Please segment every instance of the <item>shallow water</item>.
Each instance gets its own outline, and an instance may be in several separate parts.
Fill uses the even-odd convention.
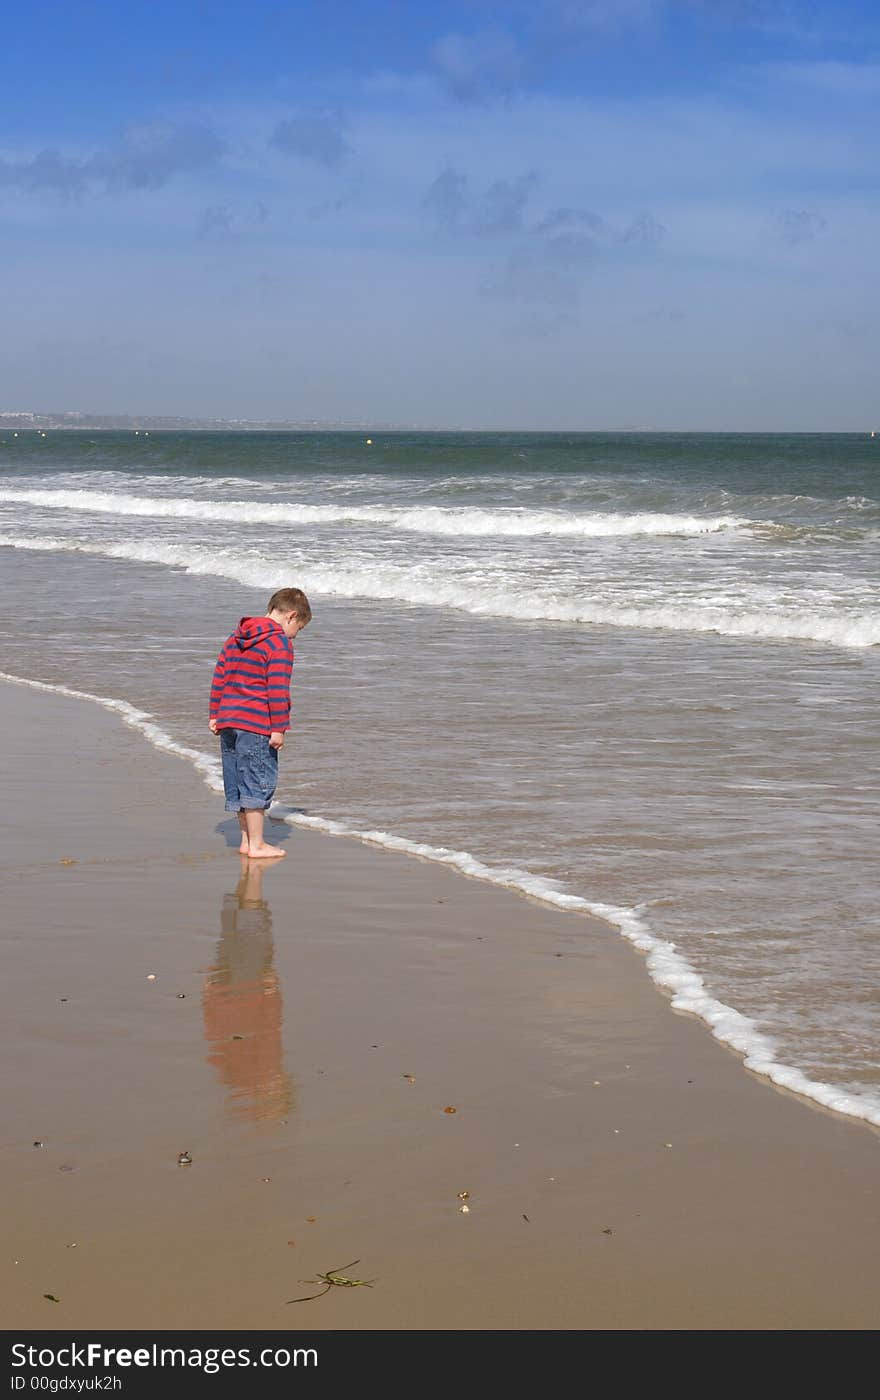
[[[127,701],[154,715],[174,743],[211,751],[203,714],[215,652],[240,613],[264,610],[266,592],[286,582],[306,587],[317,616],[296,647],[294,732],[284,753],[280,799],[307,815],[462,853],[527,885],[618,910],[618,922],[649,951],[649,971],[767,1072],[803,1074],[843,1110],[880,1120],[876,729],[876,687],[880,665],[878,449],[859,437],[397,436],[369,450],[357,435],[121,435],[4,441],[0,482],[0,570],[21,611],[6,614],[2,670]],[[50,583],[64,605],[33,609]]]

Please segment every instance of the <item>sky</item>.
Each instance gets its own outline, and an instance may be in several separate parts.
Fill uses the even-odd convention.
[[[880,9],[870,0],[257,0],[33,0],[11,0],[4,17],[0,143],[0,409],[224,417],[380,421],[435,428],[859,431],[880,425],[877,346],[880,305]]]

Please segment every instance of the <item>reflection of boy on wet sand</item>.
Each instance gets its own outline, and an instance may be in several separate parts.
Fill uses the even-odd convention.
[[[263,863],[241,857],[241,874],[235,892],[224,896],[221,912],[221,932],[215,964],[208,972],[203,993],[204,1028],[209,1050],[208,1059],[230,1091],[230,1110],[234,1116],[260,1120],[283,1117],[293,1109],[293,1087],[283,1067],[281,990],[273,966],[274,948],[271,911],[262,894]]]

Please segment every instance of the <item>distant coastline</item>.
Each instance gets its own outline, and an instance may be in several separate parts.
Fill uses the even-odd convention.
[[[167,415],[96,414],[74,411],[60,413],[0,410],[0,434],[9,431],[67,431],[94,432],[129,431],[137,433],[166,432],[223,432],[259,433],[310,432],[314,433],[337,432],[448,434],[582,435],[595,434],[612,434],[764,436],[875,436],[869,428],[832,429],[722,428],[659,427],[651,424],[543,427],[448,425],[370,420],[202,418]]]
[[[1,410],[0,415],[0,432],[30,430],[169,432],[345,432],[476,433],[505,432],[517,433],[576,432],[639,432],[650,433],[664,431],[648,425],[626,425],[614,427],[553,429],[506,427],[501,429],[460,425],[442,426],[421,423],[362,420],[199,418],[194,417],[87,413],[82,412],[44,413]]]
[[[0,430],[16,430],[125,431],[220,431],[224,432],[287,431],[448,431],[418,424],[352,420],[297,420],[198,418],[191,417],[113,414],[106,415],[79,412],[45,413],[0,410]]]

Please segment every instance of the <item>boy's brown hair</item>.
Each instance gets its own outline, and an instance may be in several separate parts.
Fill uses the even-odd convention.
[[[304,592],[298,588],[290,587],[277,590],[270,599],[267,608],[267,614],[276,611],[283,613],[294,613],[303,625],[311,619],[312,614],[309,602]]]

